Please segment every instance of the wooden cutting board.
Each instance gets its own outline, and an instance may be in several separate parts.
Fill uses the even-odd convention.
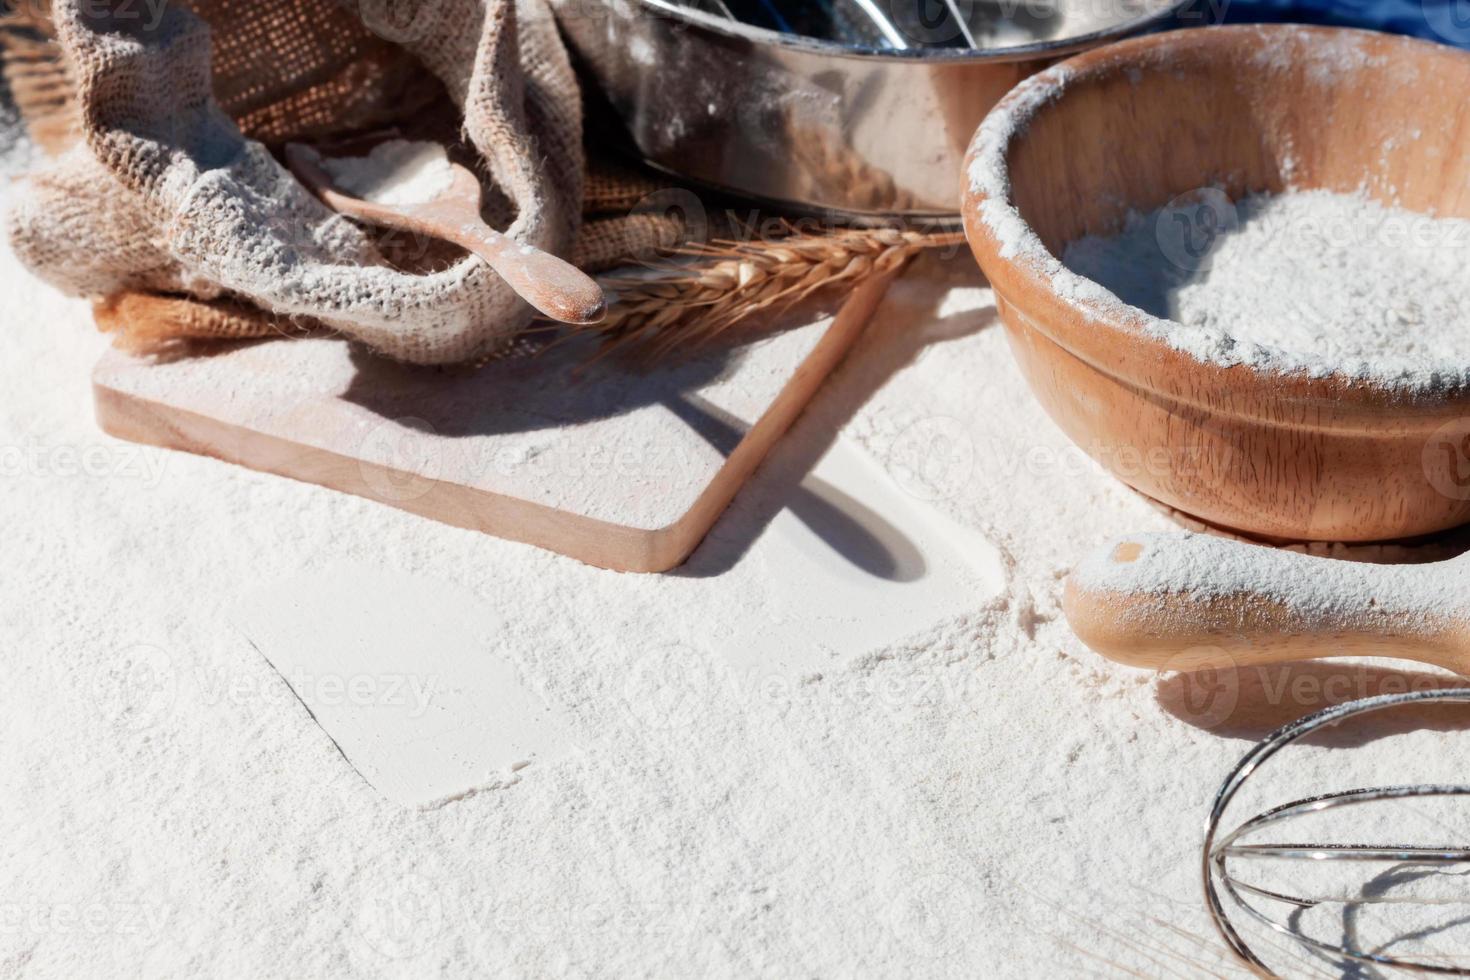
[[[383,361],[330,337],[239,344],[209,356],[162,361],[110,351],[96,367],[93,380],[98,422],[118,438],[192,452],[370,498],[438,521],[549,549],[598,566],[627,571],[663,571],[682,563],[855,341],[885,293],[891,277],[874,277],[851,292],[834,311],[800,314],[742,346],[714,349],[647,371],[608,358],[589,365],[590,341],[504,357],[475,371],[416,368]]]

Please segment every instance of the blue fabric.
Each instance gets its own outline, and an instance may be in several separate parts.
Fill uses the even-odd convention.
[[[1470,49],[1470,0],[1226,0],[1225,19],[1227,23],[1288,22],[1360,27],[1408,35]]]

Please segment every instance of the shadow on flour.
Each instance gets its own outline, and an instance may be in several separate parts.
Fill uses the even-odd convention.
[[[1173,717],[1220,736],[1257,741],[1284,725],[1329,706],[1370,696],[1464,687],[1466,681],[1448,675],[1411,670],[1402,671],[1361,664],[1324,661],[1305,661],[1213,671],[1171,674],[1160,677],[1155,684],[1156,702]],[[1344,725],[1322,729],[1302,740],[1302,744],[1344,748],[1361,746],[1383,738],[1421,730],[1438,731],[1470,731],[1470,711],[1457,704],[1428,704],[1407,706],[1356,718]]]
[[[570,426],[618,417],[704,390],[734,372],[752,343],[836,312],[841,297],[817,297],[786,310],[765,327],[731,330],[725,339],[710,341],[689,352],[657,355],[656,363],[641,362],[634,356],[603,356],[597,335],[532,328],[522,333],[497,355],[477,366],[430,367],[397,364],[354,345],[351,355],[356,373],[342,397],[382,417],[438,435],[457,437],[498,435]]]
[[[722,573],[734,565],[777,512],[787,509],[845,560],[874,577],[897,582],[917,581],[927,571],[923,554],[898,528],[861,502],[808,472],[811,464],[794,466],[773,454],[754,482],[727,512],[706,541],[675,574],[690,577],[706,577]],[[747,432],[744,423],[697,396],[686,396],[669,402],[666,407],[727,457]]]
[[[932,346],[975,334],[999,322],[993,305],[940,317],[941,291],[934,286],[984,286],[984,281],[974,263],[923,256],[896,282],[855,347],[830,378],[684,566],[671,573],[693,577],[717,576],[736,566],[778,513],[788,509],[833,550],[867,573],[890,581],[909,582],[922,578],[928,568],[922,552],[889,521],[850,496],[810,474],[833,445],[843,427],[886,382]],[[727,455],[734,443],[720,421],[699,418],[699,406],[691,404],[671,407]]]
[[[714,348],[655,370],[641,371],[612,357],[593,362],[598,347],[591,337],[556,344],[550,336],[529,336],[519,339],[499,357],[479,367],[436,368],[397,364],[354,346],[351,356],[356,372],[342,397],[386,419],[441,436],[460,437],[489,436],[557,428],[619,417],[712,385],[741,362],[742,351],[737,347]]]
[[[1351,902],[1325,904],[1318,907],[1331,910],[1338,926],[1337,935],[1320,937],[1330,944],[1356,950],[1371,950],[1377,954],[1411,960],[1450,960],[1444,949],[1463,948],[1470,917],[1462,914],[1462,902],[1415,902],[1416,886],[1441,881],[1449,874],[1442,868],[1416,866],[1410,862],[1396,862],[1362,884]],[[1360,980],[1382,977],[1386,974],[1362,962],[1318,952],[1317,957],[1338,970],[1342,977]],[[1312,907],[1293,910],[1286,924],[1293,934],[1311,939],[1312,931],[1304,923],[1313,911]],[[1404,903],[1397,906],[1400,915],[1407,914],[1407,919],[1393,922],[1385,929],[1384,916],[1373,911],[1394,906],[1401,895]]]
[[[1163,709],[1183,721],[1223,736],[1258,741],[1285,724],[1332,705],[1373,696],[1464,687],[1467,681],[1447,674],[1328,660],[1316,660],[1162,676],[1155,684],[1155,699]],[[1455,703],[1406,706],[1357,718],[1340,728],[1323,729],[1302,740],[1304,744],[1349,748],[1417,730],[1448,731],[1470,730],[1470,712]],[[1418,564],[1450,560],[1470,551],[1469,526],[1397,542],[1360,544],[1320,543],[1307,546],[1307,552],[1327,558],[1376,564]],[[1189,516],[1157,504],[1177,525],[1196,532],[1236,535],[1213,528]]]
[[[530,334],[515,341],[503,355],[477,368],[428,368],[397,364],[355,347],[350,355],[357,371],[342,397],[386,419],[443,436],[470,437],[547,429],[616,417],[658,404],[670,409],[722,455],[730,455],[749,424],[720,410],[699,394],[738,367],[750,342],[835,309],[842,297],[819,298],[791,309],[766,330],[733,330],[729,343],[702,346],[697,354],[662,361],[652,370],[615,358],[596,359],[597,341],[592,336],[554,343],[549,335]],[[734,568],[777,514],[787,509],[851,565],[877,578],[898,582],[917,581],[927,572],[923,554],[899,529],[871,508],[810,473],[844,425],[890,377],[913,362],[927,347],[980,332],[997,321],[993,306],[940,317],[941,286],[984,286],[983,278],[965,255],[947,262],[925,255],[896,283],[859,342],[690,559],[672,574],[709,578]]]

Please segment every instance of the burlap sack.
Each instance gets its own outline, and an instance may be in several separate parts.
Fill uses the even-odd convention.
[[[54,25],[73,84],[81,139],[40,175],[10,212],[10,234],[17,254],[40,275],[68,292],[101,300],[117,311],[119,294],[167,294],[167,302],[204,305],[179,321],[234,336],[249,335],[248,323],[229,325],[233,310],[266,324],[315,321],[401,361],[444,364],[482,356],[530,319],[531,311],[481,260],[466,257],[428,275],[405,272],[387,263],[370,232],[328,211],[280,165],[266,146],[396,124],[432,130],[437,121],[457,128],[483,161],[487,187],[486,217],[515,239],[570,256],[578,229],[584,170],[579,93],[545,0],[172,0],[166,7],[128,0],[57,0]],[[578,249],[590,265],[637,244],[668,244],[676,229],[646,216]]]

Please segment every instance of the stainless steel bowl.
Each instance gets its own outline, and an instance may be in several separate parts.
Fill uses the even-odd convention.
[[[849,216],[957,219],[963,154],[982,117],[1017,81],[1072,53],[1156,26],[1177,14],[1184,0],[1052,0],[1054,16],[1015,16],[1045,0],[962,0],[966,3],[1010,4],[979,40],[985,48],[925,47],[882,52],[766,30],[662,0],[553,0],[558,20],[583,71],[602,92],[635,148],[649,164],[701,185],[807,212],[834,212]]]

